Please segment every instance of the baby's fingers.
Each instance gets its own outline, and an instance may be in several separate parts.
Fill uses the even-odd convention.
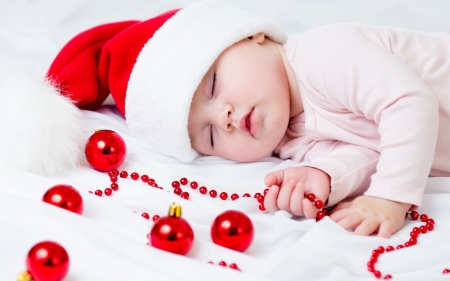
[[[281,186],[283,182],[284,176],[283,170],[279,170],[281,171],[275,171],[270,173],[265,176],[264,182],[266,186],[270,187],[274,185]]]
[[[355,229],[361,224],[363,220],[361,217],[354,213],[351,213],[347,210],[349,209],[345,209],[335,213],[340,215],[339,216],[335,216],[335,218],[332,218],[335,222],[345,229],[348,230]],[[339,214],[339,213],[341,212],[345,214]],[[336,217],[341,218],[337,220]]]
[[[394,228],[393,224],[387,221],[385,221],[380,225],[378,233],[378,237],[389,238],[391,235],[393,233],[398,230]]]
[[[264,201],[264,205],[267,211],[272,212],[279,210],[277,203],[277,199],[279,191],[279,187],[275,185],[273,185],[273,187],[272,185],[267,193],[266,193]]]
[[[366,218],[366,219],[362,221],[360,225],[355,229],[354,234],[363,236],[367,236],[373,233],[379,228],[380,224],[379,222],[375,220],[370,218]]]

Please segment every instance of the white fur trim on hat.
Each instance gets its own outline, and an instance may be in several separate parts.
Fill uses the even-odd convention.
[[[49,82],[34,78],[21,76],[4,79],[0,82],[0,165],[44,175],[57,175],[69,169],[77,166],[83,154],[83,147],[84,143],[82,125],[82,115],[80,110],[68,99],[60,95],[58,91]]]
[[[125,103],[126,121],[132,135],[136,138],[153,146],[164,154],[172,156],[184,162],[192,161],[198,154],[191,146],[188,131],[188,118],[192,98],[200,82],[210,67],[222,52],[231,45],[247,37],[263,32],[271,39],[281,44],[285,43],[287,37],[280,28],[271,22],[222,2],[210,1],[204,1],[180,10],[161,27],[155,33],[140,52],[129,79]]]

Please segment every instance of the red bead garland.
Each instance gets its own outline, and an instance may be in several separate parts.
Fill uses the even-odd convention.
[[[434,228],[434,220],[425,214],[420,215],[417,211],[413,211],[405,215],[409,215],[412,220],[419,220],[425,223],[425,224],[419,227],[414,227],[410,234],[410,239],[403,244],[395,246],[379,247],[373,251],[371,256],[367,264],[368,269],[376,278],[380,278],[384,275],[380,271],[375,269],[375,265],[378,259],[381,254],[413,246],[417,244],[417,240],[419,236],[433,230]],[[332,208],[324,208],[324,203],[312,193],[306,194],[305,192],[305,197],[319,210],[316,216],[316,221],[319,221],[324,218],[331,209]],[[117,183],[118,177],[123,178],[128,178],[128,171],[122,171],[120,173],[115,169],[108,172],[111,182],[111,188],[106,188],[104,193],[108,196],[112,195],[112,191],[116,191],[120,188]],[[187,178],[183,177],[178,181],[173,181],[172,186],[174,189],[174,193],[185,199],[189,199],[189,193],[182,190],[181,186],[186,186],[189,182]],[[189,186],[193,189],[198,189],[201,194],[209,194],[209,196],[213,198],[217,197],[218,192],[215,190],[208,190],[204,185],[199,188],[199,184],[195,181],[192,181]],[[264,199],[269,189],[266,188],[262,194],[259,192],[255,193],[253,197],[257,200],[261,211],[265,211]],[[156,182],[147,175],[141,175],[141,181],[151,186],[162,189]],[[220,192],[219,198],[223,200],[227,200],[229,196],[226,192]],[[133,180],[139,180],[139,174],[134,172],[130,175]],[[230,197],[231,200],[236,200],[240,197],[237,193],[233,193]],[[383,277],[385,280],[392,279],[392,275],[388,274]],[[96,190],[95,194],[99,196],[103,195],[102,190]],[[159,219],[159,215],[154,215],[152,219],[155,221]],[[249,193],[244,193],[242,197],[252,197]],[[143,213],[142,216],[147,219],[150,217],[147,213]],[[444,269],[443,274],[450,273],[450,269]]]
[[[416,245],[417,243],[417,239],[420,235],[425,233],[434,229],[434,220],[430,218],[425,214],[419,215],[417,211],[413,211],[409,213],[409,215],[413,221],[419,219],[426,224],[419,227],[414,227],[410,234],[410,239],[402,245],[402,244],[398,245],[395,249],[398,250]],[[368,271],[373,273],[376,278],[381,278],[382,274],[380,271],[375,269],[375,265],[378,260],[379,256],[384,253],[394,251],[394,246],[387,246],[385,249],[382,245],[376,249],[372,251],[372,255],[371,256],[368,263],[367,262]],[[392,275],[388,274],[384,276],[384,280],[392,279]],[[407,212],[406,216],[408,216]]]

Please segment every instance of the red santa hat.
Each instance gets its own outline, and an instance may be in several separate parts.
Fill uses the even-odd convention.
[[[203,77],[216,59],[226,48],[245,38],[261,32],[278,43],[284,43],[287,37],[278,26],[266,20],[222,2],[210,1],[203,1],[183,9],[170,11],[145,21],[128,21],[105,24],[85,31],[75,37],[64,46],[53,62],[47,74],[47,78],[59,91],[62,95],[68,98],[79,108],[93,110],[99,107],[110,93],[119,111],[125,116],[127,125],[132,136],[141,141],[151,145],[162,153],[186,162],[192,161],[198,154],[191,146],[187,127],[190,106],[193,95]]]

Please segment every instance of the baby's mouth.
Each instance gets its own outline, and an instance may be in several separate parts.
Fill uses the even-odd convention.
[[[239,129],[244,132],[249,132],[252,136],[252,128],[253,126],[252,121],[252,117],[254,109],[253,107],[252,110],[244,116],[241,119],[239,123]]]

